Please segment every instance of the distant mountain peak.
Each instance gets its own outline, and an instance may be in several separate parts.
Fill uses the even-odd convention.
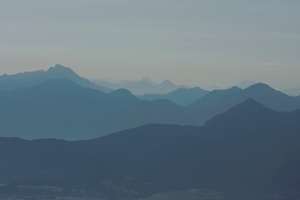
[[[223,91],[238,91],[242,89],[236,86],[233,86],[227,89],[217,89],[210,91],[213,93]]]
[[[71,80],[76,82],[77,81],[80,79],[84,79],[75,73],[72,69],[59,64],[57,64],[53,67],[51,67],[45,72],[45,76],[49,79],[50,78],[61,78],[65,77]]]
[[[248,111],[249,109],[252,110],[254,108],[266,108],[265,106],[260,103],[256,101],[252,98],[247,98],[246,100],[238,104],[234,107],[231,109],[244,108],[242,109],[246,108]]]
[[[252,115],[259,116],[262,114],[260,113],[273,112],[271,109],[256,101],[252,98],[247,98],[247,99],[240,103],[239,103],[235,106],[231,108],[226,112],[231,113],[239,113],[239,115]]]
[[[260,103],[251,98],[249,98],[244,101],[231,108],[227,111],[221,114],[217,115],[205,123],[205,126],[208,126],[218,124],[222,124],[224,125],[234,121],[236,122],[241,121],[244,123],[248,123],[252,120],[260,120],[259,118],[263,116],[266,116],[267,113],[274,112]]]
[[[149,83],[156,86],[159,85],[159,84],[153,81],[149,78],[147,77],[145,77],[140,80],[141,81],[148,82]]]
[[[227,112],[230,113],[234,112],[235,113],[254,113],[258,111],[266,110],[270,110],[270,109],[266,107],[262,104],[256,101],[252,98],[247,98],[247,99],[240,103],[239,103],[235,106],[229,109]],[[225,111],[224,115],[226,113]]]
[[[122,88],[115,90],[109,93],[110,94],[112,95],[115,94],[126,96],[126,95],[133,96],[133,95],[129,90]]]
[[[47,73],[52,73],[67,74],[75,74],[75,72],[71,69],[62,65],[58,64],[57,63],[54,67],[50,67],[46,72]]]
[[[162,85],[170,86],[171,84],[173,86],[174,85],[169,79],[165,79],[161,84]]]
[[[60,64],[57,64],[53,67],[56,68],[68,68]]]
[[[150,78],[146,77],[142,78],[141,81],[153,82],[152,81]]]
[[[230,90],[241,90],[241,88],[237,86],[232,86],[232,87],[228,89]]]
[[[79,75],[75,73],[72,69],[59,64],[57,64],[53,67],[50,67],[45,73],[45,77],[48,79],[56,78],[61,78],[65,77],[78,84],[84,87],[89,87],[93,89],[99,89],[104,92],[111,92],[112,90],[108,88],[101,86],[99,86],[89,81],[89,80],[79,76]]]
[[[64,66],[60,64],[57,64],[53,67],[52,65],[47,71],[41,70],[39,70],[31,72],[26,72],[19,73],[12,75],[6,75],[0,76],[0,81],[2,82],[0,85],[0,90],[10,90],[18,88],[26,88],[34,86],[39,84],[45,81],[52,79],[68,78],[71,81],[83,87],[87,87],[95,89],[98,89],[104,92],[110,92],[113,90],[112,89],[105,87],[96,85],[87,79],[79,76],[70,68]]]
[[[270,89],[275,90],[273,88],[268,85],[264,83],[257,83],[255,84],[254,84],[246,88],[247,89]]]

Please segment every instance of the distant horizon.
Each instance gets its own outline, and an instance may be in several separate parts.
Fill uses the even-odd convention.
[[[173,0],[161,1],[141,1],[135,0],[113,1],[105,0],[95,1],[91,0],[83,1],[77,0],[55,1],[29,1],[0,1],[1,24],[0,69],[0,74],[13,74],[26,71],[46,70],[57,63],[71,68],[82,77],[97,78],[109,77],[115,80],[133,80],[148,77],[157,82],[161,82],[165,79],[169,79],[177,85],[184,84],[190,86],[206,87],[210,85],[216,85],[223,88],[247,80],[265,83],[277,89],[282,89],[300,87],[300,47],[300,11],[300,1],[292,0],[240,1],[233,0],[223,1],[219,0],[213,1],[209,0],[197,1],[192,0],[182,1]]]
[[[249,80],[240,81],[230,85],[222,85],[212,84],[214,83],[207,85],[191,85],[184,83],[178,83],[173,81],[172,79],[166,78],[159,80],[158,81],[152,78],[153,77],[145,76],[140,78],[128,79],[114,79],[110,77],[100,77],[92,78],[85,76],[83,76],[71,68],[73,67],[66,66],[58,63],[56,64],[48,67],[49,68],[44,68],[33,70],[25,70],[10,74],[5,72],[2,74],[0,74],[0,76],[7,75],[13,75],[21,73],[28,73],[38,71],[46,71],[50,68],[55,66],[56,65],[61,65],[68,68],[72,69],[78,75],[91,81],[94,81],[98,79],[100,80],[104,80],[109,82],[108,80],[109,78],[112,82],[125,81],[140,81],[145,78],[147,78],[154,82],[158,84],[160,84],[166,80],[170,80],[173,84],[178,85],[185,85],[189,87],[190,88],[195,87],[199,87],[203,89],[209,90],[216,89],[227,89],[231,87],[245,84],[250,86],[250,85],[258,83],[264,83],[268,85],[277,90],[300,88],[300,84],[298,87],[296,83],[288,82],[284,83],[287,85],[291,85],[290,87],[286,86],[287,87],[280,87],[280,85],[278,89],[278,84],[275,83],[275,87],[274,84],[261,81]]]

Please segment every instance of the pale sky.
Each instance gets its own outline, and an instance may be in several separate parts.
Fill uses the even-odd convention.
[[[58,63],[71,68],[81,76],[92,78],[109,77],[113,79],[140,79],[144,77],[149,77],[155,81],[160,82],[167,78],[178,84],[183,84],[203,86],[212,85],[227,86],[246,80],[252,80],[269,84],[274,87],[300,86],[300,0],[117,0],[48,0],[0,0],[0,75],[41,69],[45,70]]]

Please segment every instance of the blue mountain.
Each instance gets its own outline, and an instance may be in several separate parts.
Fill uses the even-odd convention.
[[[50,197],[54,195],[58,197],[129,199],[148,197],[158,193],[162,193],[168,198],[176,191],[181,191],[188,199],[190,188],[197,193],[199,197],[203,197],[212,191],[214,195],[224,199],[257,199],[266,200],[271,198],[292,199],[299,199],[300,149],[300,123],[300,110],[289,112],[276,112],[251,99],[250,98],[210,120],[202,127],[150,124],[137,128],[123,131],[91,140],[69,142],[55,139],[46,139],[29,141],[16,138],[0,138],[0,184],[6,183],[0,187],[0,194],[2,198],[37,196]]]
[[[72,69],[65,67],[57,63],[54,67],[50,67],[47,71],[41,70],[32,72],[28,72],[20,73],[13,75],[4,75],[0,76],[0,90],[12,90],[18,88],[27,88],[32,86],[37,85],[48,80],[55,79],[63,78],[67,78],[80,85],[84,87],[88,87],[94,89],[98,89],[104,92],[110,92],[114,90],[101,86],[97,85],[86,79],[81,77],[75,73]]]

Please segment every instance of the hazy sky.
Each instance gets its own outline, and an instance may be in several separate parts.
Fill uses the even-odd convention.
[[[146,76],[159,82],[167,78],[178,84],[185,84],[202,86],[215,84],[222,86],[230,85],[245,80],[254,80],[277,86],[273,83],[286,83],[290,82],[300,87],[300,0],[294,0],[121,0],[117,1],[109,0],[69,0],[49,1],[0,0],[0,74],[12,74],[19,72],[46,69],[58,63],[71,68],[80,75],[92,78],[109,77],[115,79],[139,79]]]

